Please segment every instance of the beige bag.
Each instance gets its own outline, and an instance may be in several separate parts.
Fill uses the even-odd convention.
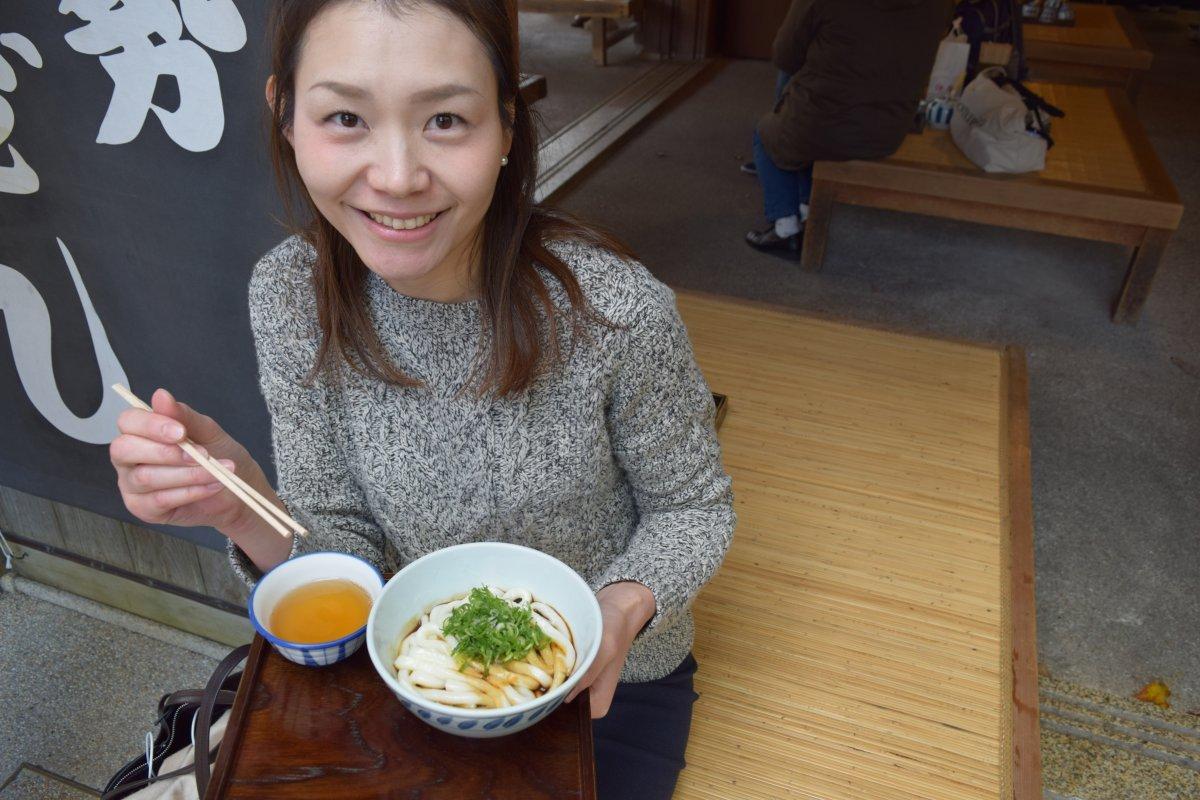
[[[133,793],[126,796],[126,800],[199,800],[196,776],[190,769],[181,774],[152,783]],[[190,745],[166,758],[159,769],[161,775],[192,767],[195,759],[195,744]],[[210,747],[219,745],[225,731],[230,712],[226,712],[210,727]]]
[[[1004,74],[1002,68],[994,67],[983,71],[965,88],[954,106],[955,110],[949,124],[953,140],[969,159],[987,172],[1010,173],[1025,173],[1044,169],[1048,138],[1037,131],[1038,127],[1046,124],[1039,116],[1036,122],[1030,121],[1030,111],[1020,93],[1010,85],[999,86],[992,77]]]

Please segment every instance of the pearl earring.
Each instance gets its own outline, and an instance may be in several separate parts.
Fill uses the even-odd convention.
[[[506,166],[508,163],[508,157],[506,156],[502,156],[500,160],[501,167],[502,166]]]

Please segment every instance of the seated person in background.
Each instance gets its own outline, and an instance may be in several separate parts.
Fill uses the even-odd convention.
[[[754,135],[755,167],[763,189],[765,213],[770,225],[746,234],[746,242],[757,249],[798,258],[812,179],[812,164],[817,160],[877,159],[893,154],[911,128],[922,90],[926,87],[939,43],[949,24],[953,6],[950,0],[794,0],[773,45],[773,64],[790,77],[772,111],[761,118]]]

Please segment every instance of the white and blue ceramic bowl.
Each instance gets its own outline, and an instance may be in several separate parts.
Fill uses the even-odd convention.
[[[494,542],[483,542],[458,545],[435,551],[407,565],[388,581],[371,611],[367,625],[367,648],[375,669],[405,708],[433,727],[455,735],[474,738],[499,737],[525,729],[556,710],[596,658],[603,628],[599,606],[589,586],[576,572],[562,562],[539,551],[517,545]],[[431,701],[400,684],[393,666],[401,639],[415,628],[422,614],[436,605],[483,585],[527,589],[537,598],[554,607],[569,625],[577,653],[577,664],[571,675],[556,689],[526,703],[502,709],[462,709]]]
[[[366,634],[366,625],[336,640],[312,644],[290,642],[274,635],[265,627],[272,611],[283,596],[297,587],[318,580],[332,578],[343,578],[354,582],[370,594],[374,606],[383,590],[383,579],[378,570],[368,562],[355,556],[333,552],[320,552],[298,556],[281,563],[271,570],[259,580],[248,601],[250,620],[257,631],[285,658],[295,663],[308,666],[324,666],[344,660],[362,645]]]

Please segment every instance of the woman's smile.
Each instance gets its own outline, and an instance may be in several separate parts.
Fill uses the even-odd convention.
[[[366,227],[371,233],[387,242],[410,243],[424,240],[433,234],[446,210],[419,214],[406,214],[402,216],[391,216],[378,212],[368,211],[351,207],[356,211]]]

